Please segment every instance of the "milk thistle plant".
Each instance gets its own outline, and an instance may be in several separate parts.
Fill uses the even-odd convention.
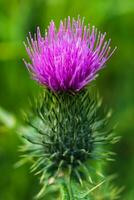
[[[119,195],[119,190],[109,184],[110,177],[106,178],[103,172],[103,164],[105,160],[112,160],[113,152],[108,151],[107,147],[111,144],[115,143],[118,139],[113,132],[114,129],[110,122],[111,113],[102,108],[101,100],[99,96],[94,94],[91,82],[96,78],[98,73],[105,65],[107,61],[114,53],[115,49],[111,50],[110,44],[110,40],[105,41],[106,33],[102,34],[94,27],[84,26],[84,20],[79,17],[77,20],[69,18],[61,21],[58,30],[52,20],[44,36],[41,35],[39,27],[34,38],[30,35],[27,39],[26,50],[30,58],[31,62],[24,62],[32,77],[35,80],[42,86],[42,91],[33,104],[31,112],[27,115],[27,126],[23,129],[24,144],[21,148],[23,160],[32,162],[31,171],[38,175],[40,179],[41,189],[36,198],[46,199],[73,200],[110,200],[117,199]]]

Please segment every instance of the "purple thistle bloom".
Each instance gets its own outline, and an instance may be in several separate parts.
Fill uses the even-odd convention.
[[[37,80],[41,84],[49,88],[54,91],[73,91],[75,92],[80,90],[88,84],[95,78],[98,71],[103,68],[105,63],[111,56],[115,50],[115,49],[111,51],[110,45],[110,41],[104,41],[105,39],[106,33],[103,34],[97,31],[95,27],[90,28],[89,24],[87,28],[84,24],[84,19],[81,20],[78,16],[78,20],[73,19],[70,23],[70,17],[68,17],[68,20],[61,21],[60,24],[59,29],[57,30],[53,21],[51,21],[49,28],[44,37],[41,36],[40,30],[41,29],[37,28],[37,34],[34,39],[30,36],[30,41],[28,38],[28,47],[26,44],[26,49],[29,56],[31,60],[31,64],[25,61],[26,66],[32,74],[33,79]]]

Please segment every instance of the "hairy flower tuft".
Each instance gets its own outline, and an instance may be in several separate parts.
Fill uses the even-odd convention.
[[[98,71],[103,68],[106,62],[111,56],[114,53],[115,49],[111,51],[110,41],[105,41],[106,32],[103,34],[97,31],[96,27],[84,26],[84,19],[81,20],[79,16],[77,20],[74,19],[70,20],[70,16],[68,19],[60,22],[59,29],[56,29],[55,24],[52,20],[50,25],[45,33],[45,36],[41,36],[40,30],[41,29],[37,28],[37,33],[33,39],[30,33],[30,39],[27,37],[28,45],[25,45],[28,54],[31,60],[31,64],[24,61],[28,69],[32,74],[32,78],[39,82],[41,84],[49,88],[54,91],[72,91],[76,92],[80,90],[88,84],[93,80],[94,80]]]

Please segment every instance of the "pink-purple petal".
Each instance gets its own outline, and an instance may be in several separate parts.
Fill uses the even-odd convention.
[[[103,68],[107,60],[111,57],[115,50],[114,48],[111,52],[110,41],[104,41],[105,39],[106,33],[102,34],[93,26],[92,29],[89,24],[87,27],[84,24],[84,18],[76,20],[73,17],[72,21],[69,16],[68,19],[63,21],[61,19],[59,28],[57,29],[54,22],[51,21],[50,25],[45,33],[45,37],[41,36],[39,27],[37,27],[37,33],[33,39],[30,33],[27,39],[27,46],[25,43],[25,47],[32,63],[27,63],[25,60],[25,64],[34,79],[41,84],[49,88],[54,91],[72,91],[76,92],[80,90],[90,83],[91,81],[95,79],[97,74],[99,70]]]

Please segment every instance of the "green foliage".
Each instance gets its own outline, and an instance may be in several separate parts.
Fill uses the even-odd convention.
[[[8,112],[6,111],[2,108],[0,108],[0,125],[6,127],[10,129],[11,127],[11,129],[16,127],[16,121],[15,117]]]

